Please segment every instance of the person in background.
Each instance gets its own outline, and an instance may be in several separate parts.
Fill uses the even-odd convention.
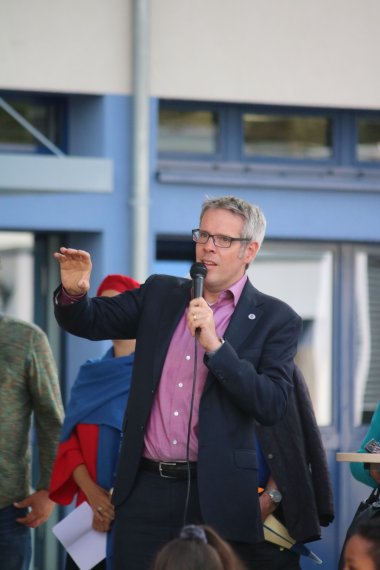
[[[380,570],[380,517],[377,517],[359,525],[347,541],[344,548],[343,563],[343,570]]]
[[[52,468],[59,440],[63,417],[63,409],[56,365],[47,337],[38,326],[6,315],[0,315],[0,568],[5,570],[29,570],[32,550],[31,541],[31,528],[35,528],[46,522],[53,510],[54,504],[49,497],[49,485]],[[33,416],[37,435],[39,455],[39,479],[32,491],[30,431]]]
[[[257,425],[257,438],[259,474],[259,485],[265,490],[260,496],[261,513],[263,522],[272,513],[286,528],[289,534],[299,544],[321,539],[321,525],[326,526],[334,520],[334,510],[332,488],[326,454],[307,385],[301,370],[295,365],[293,380],[294,389],[290,396],[285,416],[273,426]],[[266,548],[268,558],[267,570],[301,570],[300,561],[302,549],[285,549],[267,541]]]
[[[356,462],[354,463],[350,463],[351,472],[354,478],[363,483],[373,488],[380,484],[380,465],[370,464]],[[380,401],[372,417],[371,423],[367,433],[362,442],[359,451],[365,453],[366,451],[366,446],[372,439],[380,445]]]
[[[270,425],[280,420],[285,413],[292,382],[298,340],[302,327],[302,319],[289,305],[254,288],[245,271],[254,259],[264,238],[266,222],[261,209],[233,196],[206,199],[202,208],[199,225],[192,233],[198,270],[205,274],[203,295],[190,279],[154,274],[138,289],[125,292],[113,298],[91,298],[87,295],[92,266],[89,252],[63,247],[54,255],[60,265],[62,284],[53,295],[56,319],[67,332],[89,339],[137,338],[132,385],[125,418],[125,428],[112,500],[115,510],[114,561],[116,570],[147,570],[158,550],[179,532],[184,523],[209,525],[231,544],[241,559],[253,570],[260,570],[268,557],[263,548],[263,531],[259,509],[255,431],[257,423]]]
[[[216,531],[205,525],[188,525],[183,527],[178,538],[174,539],[164,546],[158,554],[155,560],[151,570],[245,570],[245,567],[236,555],[230,545],[221,538]]]
[[[350,467],[353,477],[362,483],[374,489],[380,485],[380,463],[351,462]],[[376,448],[372,451],[376,452],[380,452],[380,401],[372,417],[371,423],[358,451],[360,453],[364,453],[368,452],[367,447],[375,444]],[[347,531],[342,547],[338,566],[339,570],[342,570],[344,566],[344,556],[347,544],[352,534],[356,533],[356,516],[355,514],[353,520]],[[360,570],[359,565],[357,570]]]
[[[71,391],[57,455],[54,465],[50,489],[50,498],[59,504],[68,505],[76,498],[76,507],[86,500],[93,510],[93,528],[102,532],[108,532],[107,541],[107,558],[96,566],[96,570],[112,568],[112,523],[114,516],[114,508],[111,502],[111,494],[120,444],[122,421],[129,393],[135,346],[135,340],[113,340],[112,345],[102,358],[88,361],[81,366]],[[104,278],[97,290],[96,295],[102,297],[112,297],[122,292],[139,288],[139,283],[130,277],[117,274],[111,274]],[[66,570],[77,569],[75,562],[67,555]]]

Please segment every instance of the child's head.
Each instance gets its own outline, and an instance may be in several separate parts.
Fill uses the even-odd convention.
[[[380,570],[380,517],[376,517],[365,523],[360,524],[355,530],[346,543],[344,550],[344,563],[343,570]]]
[[[179,538],[173,540],[164,546],[157,556],[153,568],[155,570],[244,570],[244,568],[230,546],[212,529],[204,525],[188,525],[183,528],[180,534]]]

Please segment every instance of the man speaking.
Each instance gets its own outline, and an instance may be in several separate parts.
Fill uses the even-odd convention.
[[[255,570],[266,567],[262,527],[258,499],[255,424],[272,425],[285,414],[289,392],[292,388],[293,362],[301,329],[301,318],[284,302],[259,292],[247,278],[246,269],[254,259],[264,238],[266,222],[261,210],[236,197],[225,196],[205,201],[201,211],[199,228],[192,231],[197,261],[192,280],[154,274],[138,289],[110,298],[91,298],[87,296],[91,271],[91,260],[88,252],[63,247],[54,255],[60,264],[62,286],[55,293],[55,313],[59,325],[72,334],[94,340],[121,338],[137,339],[131,391],[124,421],[124,432],[113,499],[116,511],[115,524],[114,566],[116,570],[148,570],[154,556],[161,546],[176,536],[184,523],[204,523],[211,526],[230,542],[247,566]]]

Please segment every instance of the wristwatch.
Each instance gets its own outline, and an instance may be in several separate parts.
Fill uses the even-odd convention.
[[[282,495],[280,491],[277,489],[265,489],[264,491],[271,499],[275,504],[279,504],[280,503],[282,499]]]

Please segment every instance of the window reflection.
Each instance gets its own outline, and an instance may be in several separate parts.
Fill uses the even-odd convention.
[[[368,424],[380,398],[380,301],[379,293],[380,287],[380,253],[370,253],[363,251],[358,251],[355,260],[355,300],[357,319],[356,344],[355,381],[356,392],[355,405],[355,425]]]
[[[39,102],[10,100],[6,102],[34,127],[55,144],[62,144],[62,137],[60,119],[61,106],[55,102]],[[31,133],[16,121],[17,120],[2,108],[0,108],[0,151],[10,151],[35,152],[40,149],[41,145]]]
[[[325,117],[290,116],[256,114],[247,112],[243,117],[244,139],[244,153],[248,156],[261,156],[306,159],[327,159],[332,157],[331,126],[331,120]]]
[[[31,322],[33,319],[33,302],[34,262],[33,257],[34,239],[33,234],[25,232],[0,232],[0,312]]]
[[[216,113],[209,111],[192,111],[173,109],[167,109],[161,108],[159,112],[159,120],[158,149],[159,153],[169,153],[202,154],[200,155],[215,154],[217,151],[218,117]]]
[[[376,161],[376,162],[380,161],[380,118],[374,119],[365,118],[367,119],[358,119],[358,132],[357,155],[358,161]]]
[[[303,331],[299,343],[296,361],[303,372],[310,391],[318,424],[323,427],[332,423],[332,308],[333,255],[332,251],[318,248],[266,243],[262,248],[259,255],[248,271],[251,280],[259,290],[282,299],[295,309],[303,320]]]

